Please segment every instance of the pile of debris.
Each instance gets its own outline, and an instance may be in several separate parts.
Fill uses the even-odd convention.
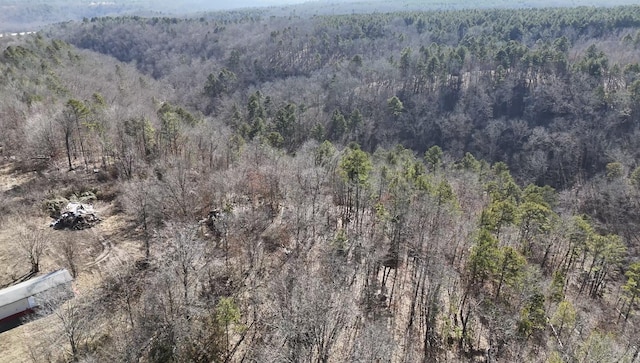
[[[214,237],[219,239],[225,235],[227,228],[227,213],[219,209],[214,209],[209,212],[207,217],[204,219],[199,221],[200,224],[204,224],[209,230],[213,235]]]
[[[92,206],[80,203],[70,202],[62,210],[59,218],[51,223],[50,226],[57,230],[67,229],[74,230],[80,230],[89,228],[100,222],[100,218],[96,214]]]

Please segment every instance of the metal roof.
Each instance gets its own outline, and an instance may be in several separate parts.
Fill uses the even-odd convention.
[[[40,293],[63,284],[71,282],[73,280],[67,269],[63,269],[52,272],[48,274],[31,279],[10,287],[0,290],[0,307],[4,306]]]

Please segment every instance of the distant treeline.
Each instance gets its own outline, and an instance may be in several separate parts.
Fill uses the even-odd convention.
[[[271,16],[288,16],[292,14],[309,16],[314,15],[331,15],[378,12],[410,11],[457,10],[465,9],[559,7],[574,6],[609,6],[636,5],[634,0],[618,0],[604,4],[600,1],[590,0],[575,0],[570,3],[554,0],[509,1],[505,0],[487,0],[471,2],[460,0],[448,1],[432,0],[424,1],[408,0],[390,1],[372,0],[367,1],[351,0],[329,0],[315,1],[293,0],[267,0],[263,1],[241,0],[230,2],[215,2],[200,0],[160,1],[141,0],[123,1],[53,0],[49,1],[34,0],[32,1],[3,1],[0,5],[0,32],[11,32],[31,30],[37,30],[46,25],[69,21],[79,21],[85,18],[108,16],[138,15],[145,16],[192,16],[200,12],[227,11],[233,9],[254,9],[261,8]]]

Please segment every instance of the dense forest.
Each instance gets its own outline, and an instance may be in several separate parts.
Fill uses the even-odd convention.
[[[7,361],[292,362],[435,362],[444,361],[635,362],[639,361],[640,233],[640,6],[603,8],[480,9],[339,14],[257,9],[200,14],[196,17],[100,16],[51,26],[35,35],[0,38],[0,268],[0,287],[62,266],[74,275],[74,299],[41,311],[43,316],[0,335]],[[103,220],[92,228],[80,231],[47,229],[47,222],[69,201],[92,203]]]
[[[507,162],[517,179],[566,188],[603,171],[606,164],[615,160],[633,168],[637,154],[634,101],[638,72],[639,8],[621,7],[603,11],[597,8],[537,10],[504,10],[331,16],[309,19],[302,17],[262,20],[259,12],[230,13],[209,19],[139,18],[94,19],[69,29],[53,30],[48,34],[82,48],[94,50],[133,64],[143,73],[169,82],[183,97],[180,102],[207,115],[223,118],[245,139],[269,135],[282,139],[282,147],[291,152],[311,137],[346,143],[357,140],[368,152],[398,142],[420,153],[436,144],[458,159],[467,151],[485,160]],[[247,116],[251,95],[264,111],[259,121]],[[292,125],[277,125],[277,113],[290,106]],[[359,121],[347,122],[354,112]]]

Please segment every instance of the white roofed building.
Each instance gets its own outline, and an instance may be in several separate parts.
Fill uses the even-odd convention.
[[[73,279],[66,269],[51,272],[51,273],[28,280],[7,288],[0,290],[0,324],[2,324],[16,319],[31,312],[40,305],[39,300],[45,292],[53,292],[62,289],[68,290]]]

